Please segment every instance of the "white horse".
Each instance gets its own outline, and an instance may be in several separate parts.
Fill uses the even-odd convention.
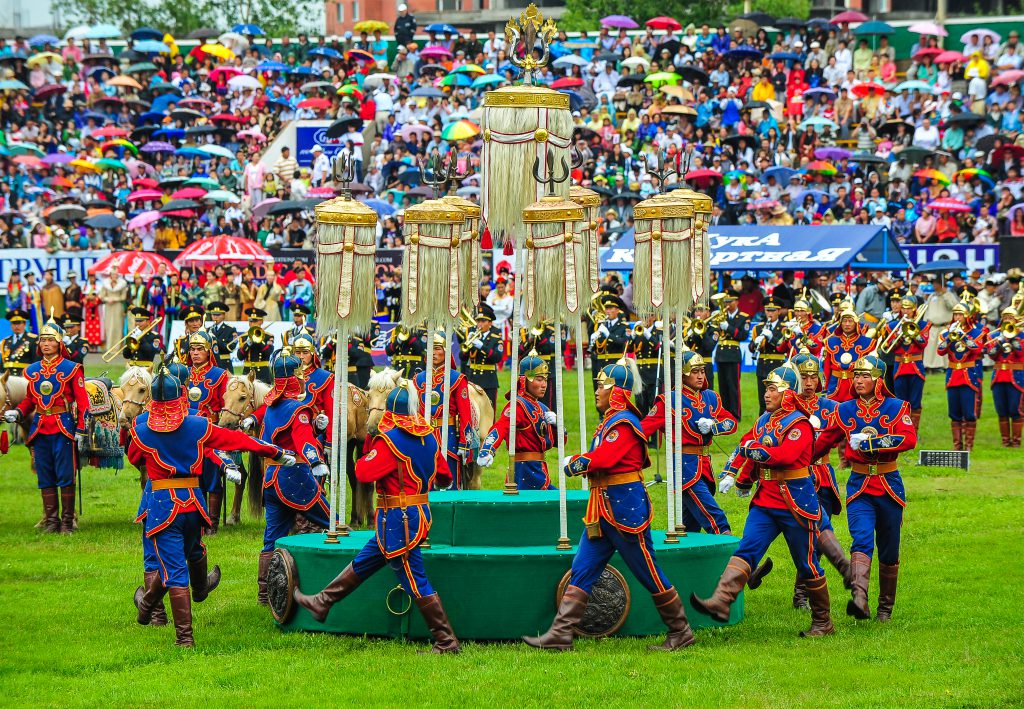
[[[120,411],[119,422],[122,428],[130,427],[136,417],[142,414],[151,400],[151,388],[153,376],[148,368],[136,366],[128,366],[119,379],[117,386],[110,391],[120,401]]]
[[[268,385],[256,378],[255,371],[247,375],[233,375],[229,377],[225,390],[223,407],[218,415],[218,425],[228,428],[237,429],[241,421],[255,412],[262,404],[270,389]],[[248,465],[242,465],[242,483],[235,484],[231,511],[225,523],[229,525],[239,524],[242,499],[250,472],[256,476],[249,488],[250,511],[259,516],[262,502],[262,461],[258,456],[248,455]]]

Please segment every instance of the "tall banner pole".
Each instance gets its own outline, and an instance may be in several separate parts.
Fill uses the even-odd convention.
[[[559,520],[559,538],[555,549],[562,550],[570,550],[571,546],[568,536],[567,515],[567,493],[566,489],[567,481],[561,461],[565,458],[565,442],[563,380],[563,364],[561,322],[557,319],[554,323],[555,353],[555,366],[556,404],[558,412],[556,430],[558,459]]]
[[[511,377],[510,400],[510,424],[507,444],[508,448],[509,460],[503,491],[505,495],[517,495],[519,491],[515,479],[516,422],[517,418],[519,366],[519,350],[521,338],[522,301],[521,274],[523,259],[522,248],[516,248],[515,258],[516,264],[514,278],[515,290],[512,317],[512,338],[510,371]]]
[[[677,415],[675,419],[676,461],[675,469],[678,473],[679,479],[676,486],[675,515],[676,524],[675,531],[680,536],[686,536],[683,511],[683,493],[681,489],[683,473],[682,452],[682,417]],[[675,412],[682,412],[683,342],[682,313],[677,311],[675,326]]]
[[[674,455],[675,443],[673,433],[673,402],[670,371],[671,373],[671,347],[663,346],[664,368],[666,375],[664,379],[665,428],[664,435],[664,445],[666,457],[667,524],[665,543],[679,543],[675,530],[675,482]],[[667,328],[670,322],[670,308],[666,305],[663,310],[663,321]],[[669,332],[665,331],[662,336],[664,341]]]
[[[452,359],[452,327],[450,323],[445,325],[445,351],[442,412],[442,449],[447,457],[450,432],[449,420],[450,414]],[[457,490],[461,489],[461,480],[456,480],[453,475],[452,487]],[[456,475],[461,477],[461,463],[456,463]]]
[[[576,335],[575,339],[577,368],[577,393],[578,399],[580,439],[579,444],[581,455],[586,453],[589,449],[586,410],[585,385],[586,374],[583,343],[584,327],[581,315],[576,318]],[[588,482],[586,476],[581,476],[582,490],[588,490]]]
[[[337,355],[335,359],[333,412],[334,416],[334,438],[331,453],[331,492],[329,500],[331,510],[330,519],[330,527],[325,542],[337,544],[339,536],[348,536],[351,531],[346,521],[346,489],[347,482],[341,474],[341,469],[343,464],[342,449],[346,451],[345,458],[347,458],[348,374],[348,350],[347,341],[349,333],[343,330],[339,334]]]

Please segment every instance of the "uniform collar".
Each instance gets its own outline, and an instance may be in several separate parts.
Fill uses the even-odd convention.
[[[203,365],[193,365],[190,371],[190,378],[194,381],[202,377],[211,370],[213,365],[212,358]]]

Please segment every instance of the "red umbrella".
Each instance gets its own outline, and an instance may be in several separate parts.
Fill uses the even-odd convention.
[[[127,198],[128,202],[160,200],[163,196],[163,192],[156,189],[139,189],[129,194]]]
[[[1024,147],[1014,144],[1004,144],[993,151],[990,157],[991,163],[998,163],[1004,160],[1007,152],[1011,154],[1013,158],[1019,159],[1024,157]]]
[[[119,251],[111,254],[92,265],[88,270],[88,274],[95,274],[108,273],[113,267],[120,275],[127,276],[141,275],[145,277],[157,275],[159,265],[164,265],[169,273],[177,273],[178,269],[165,257],[157,253],[138,251]]]
[[[106,126],[91,133],[91,137],[96,138],[118,138],[127,136],[129,132],[127,130],[113,126]]]
[[[721,182],[723,178],[722,174],[716,171],[709,169],[700,169],[696,170],[692,170],[686,173],[684,179],[693,183],[698,186],[703,185],[709,185],[716,182]]]
[[[325,110],[331,106],[331,101],[323,98],[308,98],[298,103],[296,108],[307,108],[317,110]]]
[[[574,77],[564,77],[554,81],[549,86],[554,89],[574,88],[583,86],[585,82],[582,78]]]
[[[206,265],[216,263],[237,263],[241,264],[256,263],[264,263],[272,259],[272,255],[257,242],[247,239],[228,236],[218,236],[199,239],[191,244],[174,259],[175,266],[182,267],[189,265]]]
[[[133,181],[133,185],[138,188],[155,189],[158,185],[158,181],[154,179],[150,178],[139,178],[134,180]]]
[[[673,18],[665,16],[660,16],[647,20],[645,23],[646,27],[657,30],[666,30],[679,31],[682,27],[680,23]]]
[[[851,90],[858,97],[863,98],[871,94],[880,96],[887,90],[885,86],[881,84],[873,82],[863,82],[853,86]]]
[[[208,118],[212,122],[233,122],[240,123],[245,121],[245,118],[226,113],[220,113]]]
[[[848,10],[840,13],[835,16],[830,20],[830,24],[842,24],[868,22],[869,18],[862,13],[855,11]]]
[[[913,59],[917,60],[929,56],[936,57],[944,53],[945,50],[937,47],[928,47],[921,49],[913,55]]]
[[[61,94],[67,91],[67,87],[59,84],[48,84],[41,87],[35,91],[34,98],[39,99],[43,99],[56,94]]]
[[[926,206],[930,209],[940,211],[946,211],[962,213],[966,213],[971,211],[971,207],[965,203],[959,200],[951,198],[940,198],[929,202]]]
[[[206,194],[206,190],[198,187],[186,187],[176,191],[171,195],[171,199],[191,199],[193,200],[203,198]]]
[[[173,210],[165,212],[161,212],[161,216],[169,217],[190,218],[194,218],[198,215],[196,212],[190,209],[181,209],[179,210]]]
[[[1024,78],[1024,70],[1006,70],[1008,71],[1003,71],[990,82],[992,87],[1004,84],[1009,86]]]
[[[48,178],[43,182],[51,186],[58,186],[68,188],[72,188],[74,187],[73,183],[69,180],[63,177],[59,176],[56,176]]]

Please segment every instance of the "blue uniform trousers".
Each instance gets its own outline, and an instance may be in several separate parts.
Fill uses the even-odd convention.
[[[918,410],[922,408],[922,398],[925,380],[919,376],[913,375],[902,375],[895,378],[893,392],[896,398],[902,399],[908,402],[912,410]]]
[[[817,530],[815,524],[806,520],[798,521],[789,510],[762,507],[755,505],[750,507],[745,524],[741,542],[734,556],[740,557],[754,570],[780,532],[784,536],[797,570],[798,577],[805,580],[821,578],[824,572],[814,553]]]
[[[847,504],[847,515],[849,527],[853,540],[851,552],[859,552],[871,557],[877,543],[880,563],[891,565],[898,563],[901,528],[903,515],[903,507],[888,495],[872,495],[863,493]]]
[[[524,461],[515,463],[515,481],[518,489],[523,490],[538,490],[557,489],[557,486],[550,482],[548,474],[544,470],[545,464],[540,461]]]
[[[713,534],[725,534],[731,532],[731,528],[725,513],[713,498],[712,484],[702,476],[697,482],[683,493],[683,522],[687,532],[698,532],[703,531]]]
[[[975,421],[977,417],[977,393],[973,388],[964,385],[947,388],[948,415],[952,421]]]
[[[601,537],[590,539],[584,531],[572,567],[570,584],[589,594],[615,552],[618,551],[626,565],[642,585],[653,594],[663,592],[673,586],[657,564],[649,528],[638,534],[622,532],[602,518],[600,522]]]
[[[142,542],[143,552],[144,572],[160,571],[160,567],[154,544],[151,538],[147,537],[145,533],[145,529],[143,524]]]
[[[280,499],[274,487],[266,487],[263,496],[266,524],[264,538],[263,552],[272,552],[277,540],[287,536],[294,525],[296,515],[300,513],[308,520],[323,527],[329,527],[329,504],[324,494],[320,491],[317,503],[307,510],[296,509]]]
[[[821,519],[818,523],[819,532],[830,530],[834,530],[828,510],[833,509],[837,498],[833,490],[829,487],[820,487],[817,492],[821,514]]]
[[[992,385],[993,400],[998,417],[1003,418],[1018,418],[1022,416],[1021,407],[1021,393],[1013,384],[1009,383],[1001,382]]]
[[[183,587],[188,588],[189,582],[188,563],[201,560],[207,553],[202,540],[202,530],[205,523],[201,514],[197,511],[179,513],[167,527],[150,537],[164,586],[168,588]]]
[[[205,493],[218,492],[223,492],[223,487],[220,472],[222,466],[204,457],[202,463],[202,472],[200,476],[200,487]],[[218,512],[217,510],[210,510],[211,518],[215,517]]]
[[[390,559],[386,559],[378,544],[376,537],[369,540],[353,561],[353,570],[360,579],[365,580],[387,565],[391,567],[404,591],[413,598],[427,597],[435,593],[426,575],[421,551],[418,545],[407,553]]]
[[[74,485],[77,460],[75,444],[74,440],[60,433],[53,434],[37,434],[32,441],[32,445],[39,489],[58,487],[62,488]]]

